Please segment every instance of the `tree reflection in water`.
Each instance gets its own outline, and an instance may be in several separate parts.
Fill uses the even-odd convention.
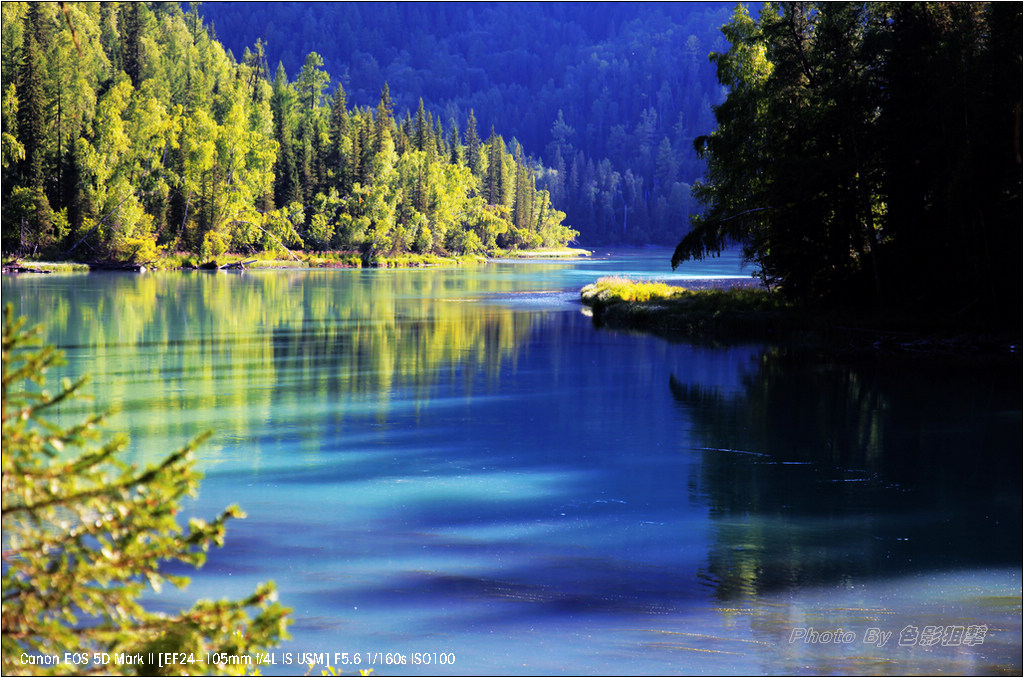
[[[738,393],[728,395],[670,377],[671,394],[693,423],[703,454],[697,492],[709,503],[714,532],[706,569],[699,575],[711,582],[722,601],[749,600],[765,593],[819,584],[836,585],[874,577],[903,575],[960,567],[1020,564],[1021,393],[1018,366],[961,359],[880,357],[856,360],[837,360],[806,349],[765,346]]]

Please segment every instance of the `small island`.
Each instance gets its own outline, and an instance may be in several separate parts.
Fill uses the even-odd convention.
[[[581,289],[581,302],[589,308],[596,325],[624,328],[643,329],[666,335],[696,336],[728,331],[734,333],[742,328],[761,334],[771,331],[771,326],[783,317],[787,304],[779,297],[774,297],[765,290],[751,285],[705,285],[692,289],[655,281],[637,280],[617,276],[603,277]]]

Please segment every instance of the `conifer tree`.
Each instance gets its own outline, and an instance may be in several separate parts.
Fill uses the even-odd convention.
[[[329,144],[326,161],[328,172],[333,173],[334,179],[343,192],[347,192],[351,184],[346,168],[344,147],[349,130],[349,117],[346,107],[346,95],[343,86],[339,83],[332,98],[329,125]]]
[[[1001,258],[1011,233],[1019,237],[1020,163],[1007,146],[1014,104],[1020,106],[1020,58],[1010,59],[1000,46],[1005,38],[1020,45],[1020,6],[1009,4],[997,23],[997,4],[785,3],[768,3],[755,21],[742,6],[722,29],[732,46],[711,56],[730,95],[715,110],[718,128],[694,143],[707,162],[706,179],[693,188],[705,211],[677,247],[672,263],[717,253],[731,241],[743,243],[746,256],[758,264],[763,281],[804,302],[940,310],[962,319],[966,311],[997,318],[1019,298],[1019,282],[1010,283],[1012,264],[992,267],[993,256]],[[950,270],[975,271],[982,285],[964,284]]]
[[[142,78],[142,20],[142,3],[136,2],[121,3],[119,27],[121,28],[121,62],[132,83],[133,87],[138,88]]]
[[[319,107],[323,90],[329,84],[330,78],[328,74],[322,70],[323,60],[317,52],[310,52],[307,56],[296,82],[296,89],[302,102],[302,106],[310,113]]]
[[[385,147],[385,137],[387,137],[393,142],[394,135],[390,132],[394,124],[393,117],[393,110],[394,106],[390,94],[389,85],[385,82],[382,89],[379,100],[374,121],[373,147],[374,153],[380,153]]]
[[[488,140],[487,189],[487,199],[490,204],[508,207],[511,197],[508,192],[505,164],[505,141],[494,131],[493,126]]]
[[[118,28],[118,20],[117,3],[109,0],[101,0],[100,5],[100,42],[110,65],[109,78],[121,70],[121,59],[120,32]]]
[[[481,146],[481,141],[477,129],[477,122],[473,111],[471,108],[467,121],[467,125],[465,137],[466,155],[467,164],[474,175],[479,179],[483,180],[483,168]]]
[[[434,119],[433,139],[435,143],[435,147],[437,156],[446,162],[449,150],[445,141],[443,129],[440,118],[440,117]]]
[[[460,134],[457,121],[453,118],[450,122],[449,145],[450,148],[449,163],[453,165],[459,165],[464,164],[465,160],[464,155],[464,148],[460,140]]]
[[[414,125],[414,144],[416,149],[422,151],[426,148],[429,132],[423,100],[420,98],[418,104]]]
[[[275,204],[279,206],[289,204],[298,198],[298,173],[294,156],[294,128],[293,107],[295,96],[291,86],[287,81],[287,77],[283,64],[279,62],[274,79],[271,106],[274,118],[275,135],[278,145],[278,154],[275,171]]]
[[[24,29],[25,41],[23,45],[17,84],[18,106],[18,138],[24,150],[24,155],[21,165],[22,184],[34,190],[42,189],[45,140],[44,90],[41,71],[42,49],[37,39],[42,22],[41,7],[38,3],[31,3],[25,16]]]

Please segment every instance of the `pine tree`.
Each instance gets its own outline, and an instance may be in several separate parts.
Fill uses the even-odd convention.
[[[514,144],[514,151],[513,155],[515,172],[514,183],[513,208],[513,222],[515,226],[521,228],[529,224],[529,212],[532,207],[533,196],[527,193],[522,147],[517,140]]]
[[[43,76],[41,70],[42,49],[37,40],[42,22],[41,5],[37,3],[30,3],[25,17],[24,28],[25,41],[23,45],[17,84],[18,106],[18,138],[24,149],[24,155],[21,165],[22,184],[34,189],[42,189],[44,181],[45,117],[44,110],[45,102],[44,97]]]
[[[287,77],[283,64],[279,62],[274,79],[271,106],[274,118],[275,138],[278,143],[278,154],[275,169],[275,204],[279,206],[287,205],[299,198],[298,174],[294,154],[294,124],[293,107],[295,96],[291,86],[287,81]]]
[[[247,48],[242,61],[249,67],[249,76],[247,85],[250,91],[250,95],[251,101],[255,103],[258,101],[263,88],[259,86],[260,82],[268,80],[270,76],[265,49],[266,46],[261,37],[255,41],[254,51],[250,52]]]
[[[373,147],[374,153],[379,153],[385,148],[385,137],[392,141],[394,136],[391,131],[394,124],[393,117],[393,105],[388,84],[385,82],[381,92],[374,122]]]
[[[143,29],[141,11],[142,3],[136,2],[125,2],[121,6],[119,26],[121,27],[121,59],[124,70],[131,80],[133,87],[138,88],[142,78],[142,33]]]
[[[414,125],[414,133],[413,140],[416,149],[420,151],[425,150],[429,135],[429,130],[427,122],[423,99],[420,98],[418,104]]]
[[[446,162],[449,151],[444,138],[443,126],[442,128],[440,117],[439,117],[434,120],[433,131],[433,139],[435,143],[436,154]]]
[[[386,123],[379,126],[375,122],[371,109],[367,108],[362,111],[358,133],[359,156],[358,161],[358,181],[365,187],[371,183],[373,175],[373,167],[375,158],[378,153],[376,146],[376,131],[380,130],[382,140],[386,133],[387,127]]]
[[[481,146],[481,140],[477,131],[477,122],[473,111],[471,108],[467,121],[467,125],[465,137],[466,155],[467,164],[474,176],[481,180],[483,179],[483,170]]]
[[[343,87],[340,82],[332,99],[329,123],[329,150],[327,156],[327,165],[328,171],[333,172],[338,184],[342,187],[344,192],[348,192],[351,182],[345,171],[345,160],[343,146],[348,133],[349,119],[347,108],[346,95]]]
[[[52,244],[51,239],[52,213],[46,191],[47,175],[45,159],[47,142],[44,110],[46,106],[42,67],[43,48],[38,39],[45,37],[41,5],[31,2],[23,22],[25,39],[19,66],[17,86],[18,107],[17,111],[18,139],[23,151],[20,167],[19,195],[5,210],[9,209],[8,219],[19,222],[18,236],[20,253],[35,252]]]
[[[330,78],[328,74],[322,70],[323,60],[317,52],[310,52],[307,56],[296,82],[296,89],[305,110],[311,112],[319,107],[323,90],[329,84]]]
[[[464,164],[465,160],[464,155],[464,148],[460,141],[460,134],[457,121],[453,118],[450,122],[449,145],[450,148],[449,163],[453,165],[459,165]]]
[[[488,155],[487,178],[486,184],[487,188],[487,201],[491,204],[502,206],[510,206],[512,198],[510,194],[505,164],[506,149],[504,140],[492,128],[488,141]]]
[[[112,79],[115,74],[121,71],[121,59],[120,32],[118,28],[118,14],[117,9],[118,3],[108,0],[101,0],[100,5],[100,42],[111,68],[109,75]]]

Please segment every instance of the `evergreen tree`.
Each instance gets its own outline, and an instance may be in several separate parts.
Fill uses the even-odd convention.
[[[532,209],[534,195],[527,192],[526,172],[521,145],[516,141],[513,148],[514,168],[513,222],[515,226],[521,228],[530,224],[529,214]]]
[[[110,0],[101,0],[100,5],[100,20],[101,28],[100,41],[110,66],[108,77],[112,78],[114,74],[122,70],[121,65],[121,58],[122,52],[120,42],[120,32],[118,26],[118,13],[117,9],[118,3]]]
[[[44,37],[42,10],[40,5],[34,3],[29,5],[23,26],[25,39],[20,61],[17,84],[18,107],[17,111],[18,141],[21,147],[20,178],[21,192],[9,206],[8,221],[16,222],[18,248],[21,253],[34,252],[51,245],[51,209],[45,190],[45,153],[47,145],[44,108],[46,104],[43,82],[42,61],[43,50],[37,38]]]
[[[327,166],[329,171],[334,173],[334,177],[345,192],[350,188],[351,182],[345,170],[345,145],[349,130],[349,117],[347,109],[346,95],[343,86],[339,83],[332,98],[329,125],[329,150],[327,156]]]
[[[413,139],[416,150],[424,151],[427,145],[430,131],[428,127],[426,115],[422,98],[419,101],[413,129]]]
[[[321,70],[323,63],[322,57],[315,52],[310,52],[307,56],[296,82],[296,90],[304,108],[310,112],[314,111],[319,108],[323,90],[329,83],[330,79],[328,74]]]
[[[132,83],[133,87],[138,88],[142,79],[142,62],[143,58],[142,41],[143,25],[142,10],[143,4],[139,2],[125,2],[120,5],[120,19],[118,23],[121,30],[120,42],[121,46],[121,62]]]
[[[392,130],[394,125],[393,116],[394,105],[391,99],[389,85],[385,82],[380,94],[379,102],[376,111],[373,140],[374,145],[373,147],[374,153],[381,153],[385,147],[385,139],[393,141],[394,136]]]
[[[449,150],[444,137],[443,128],[439,117],[434,120],[432,138],[435,144],[436,156],[447,161]]]
[[[461,143],[460,138],[460,134],[457,121],[453,118],[450,122],[449,143],[450,152],[449,159],[449,163],[453,165],[458,165],[465,164],[464,147]]]
[[[24,150],[21,166],[22,183],[34,190],[43,188],[45,136],[44,91],[41,72],[42,52],[36,37],[41,33],[40,27],[43,21],[41,14],[41,4],[31,3],[25,16],[24,29],[25,40],[21,57],[17,85],[18,109],[18,139]]]
[[[275,127],[275,138],[278,144],[278,155],[275,167],[275,187],[274,192],[276,205],[286,205],[299,199],[299,177],[294,155],[294,123],[293,108],[295,96],[284,69],[283,64],[279,62],[274,79],[271,103]]]
[[[248,83],[253,101],[256,102],[262,89],[259,85],[260,81],[268,80],[270,76],[265,49],[265,44],[262,38],[258,38],[254,45],[254,49],[244,61],[249,65],[250,73]]]
[[[465,139],[466,155],[467,164],[474,176],[482,180],[484,167],[481,140],[477,131],[477,122],[472,108],[468,115]]]
[[[492,129],[488,140],[487,191],[487,199],[490,204],[502,206],[509,206],[511,198],[508,189],[505,162],[506,149],[504,140]]]

